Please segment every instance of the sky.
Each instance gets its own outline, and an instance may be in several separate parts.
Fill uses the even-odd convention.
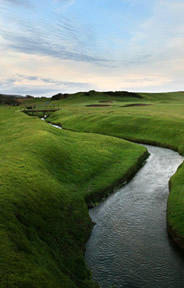
[[[81,91],[95,90],[102,91],[116,90],[146,92],[184,91],[184,85],[184,0],[59,0],[0,0],[0,93],[40,96],[51,96],[57,93],[71,93]]]

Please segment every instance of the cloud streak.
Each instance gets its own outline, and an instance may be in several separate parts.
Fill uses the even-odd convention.
[[[45,55],[61,59],[76,61],[87,62],[93,62],[101,65],[104,63],[105,66],[109,61],[103,57],[98,56],[88,51],[95,51],[93,41],[91,36],[87,30],[86,33],[81,33],[80,28],[76,25],[69,19],[63,16],[61,17],[57,15],[55,20],[54,18],[50,26],[43,18],[43,22],[38,23],[38,19],[27,19],[23,17],[18,18],[16,14],[15,17],[11,16],[11,20],[14,25],[14,29],[13,30],[9,28],[12,25],[7,25],[3,23],[0,28],[0,33],[3,40],[2,45],[13,51],[30,54],[41,55],[45,56]],[[16,0],[16,5],[29,5],[30,2],[23,0]],[[15,0],[8,0],[10,4]],[[7,19],[10,13],[7,10]],[[30,21],[32,21],[33,25],[30,25]]]
[[[57,9],[58,11],[63,9],[63,10],[67,9],[72,6],[75,2],[75,0],[52,0],[52,3],[55,4],[60,4],[61,5],[60,8]]]
[[[33,38],[31,38],[25,34],[21,36],[15,35],[17,36],[11,35],[9,35],[4,33],[4,39],[7,40],[9,48],[15,51],[31,54],[44,55],[50,56],[62,59],[69,60],[86,62],[105,63],[109,61],[107,60],[102,58],[98,58],[82,53],[73,51],[69,51],[62,43],[58,43],[58,45],[52,43],[51,39],[46,40],[44,37],[37,36]]]
[[[141,0],[122,0],[110,1],[102,0],[98,1],[72,0],[0,0],[0,26],[1,78],[1,88],[6,90],[11,89],[25,90],[27,94],[37,91],[41,95],[41,89],[54,92],[71,92],[83,89],[88,89],[118,90],[122,89],[133,90],[137,89],[166,90],[177,86],[182,90],[184,71],[184,52],[182,48],[184,44],[184,26],[183,13],[184,5],[183,0],[157,0],[153,1]],[[33,9],[25,9],[31,5]]]
[[[7,93],[26,94],[30,94],[38,96],[51,96],[55,93],[71,90],[76,90],[80,89],[87,90],[91,88],[91,86],[89,83],[81,82],[76,82],[62,81],[56,80],[49,78],[45,78],[35,75],[23,75],[19,74],[11,78],[1,79],[0,82],[1,89],[0,93]]]
[[[41,81],[48,84],[57,85],[72,86],[76,87],[77,86],[85,86],[83,87],[89,86],[89,83],[77,82],[62,81],[56,80],[49,78],[45,78],[35,75],[34,76],[30,75],[24,75],[19,74],[16,78],[12,79],[10,77],[9,82],[11,81],[12,82],[16,82],[18,80],[26,79],[30,81]]]
[[[1,1],[5,3],[5,4],[9,3],[10,5],[19,6],[26,8],[28,8],[32,7],[32,4],[30,0],[3,0]]]

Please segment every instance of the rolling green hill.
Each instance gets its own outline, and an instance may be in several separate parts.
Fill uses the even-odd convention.
[[[60,100],[61,110],[51,115],[47,120],[54,123],[61,124],[64,128],[78,131],[103,134],[138,142],[156,145],[173,149],[184,155],[184,92],[171,92],[169,93],[139,93],[142,98],[126,97],[112,97],[108,95],[100,94],[86,97],[82,94],[74,95],[66,99]],[[183,201],[184,197],[184,165],[182,165],[176,175],[171,178],[171,190],[168,202],[168,225],[169,231],[174,239],[180,246],[184,246],[184,205]],[[106,106],[95,106],[103,104],[101,101],[106,101]]]
[[[96,287],[86,266],[84,259],[85,244],[89,236],[92,224],[89,218],[87,205],[91,205],[105,196],[116,186],[130,178],[137,170],[147,156],[146,149],[138,145],[122,140],[113,137],[93,134],[79,133],[56,129],[36,117],[30,117],[12,107],[0,106],[0,188],[0,201],[1,205],[0,216],[0,288],[37,288],[44,287],[53,288]]]
[[[84,260],[85,244],[89,236],[92,226],[88,213],[88,207],[93,205],[111,192],[118,185],[131,178],[148,155],[145,148],[139,145],[123,140],[124,139],[167,147],[178,151],[184,156],[184,92],[168,93],[139,93],[140,97],[131,94],[113,95],[93,91],[89,93],[77,93],[51,102],[60,104],[61,110],[50,114],[46,120],[63,126],[63,130],[56,129],[36,117],[31,117],[20,112],[21,107],[0,106],[0,162],[0,200],[2,208],[0,214],[0,283],[2,288],[46,288],[60,287],[67,288],[93,288],[98,286],[92,281]],[[179,169],[170,182],[170,194],[168,202],[168,227],[171,235],[182,247],[184,242],[184,164]],[[44,103],[45,99],[32,99],[36,103]]]

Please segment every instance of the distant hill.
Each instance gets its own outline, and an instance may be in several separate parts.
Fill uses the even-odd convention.
[[[80,93],[80,96],[91,96],[91,97],[99,95],[105,95],[117,97],[127,97],[142,98],[142,96],[140,94],[132,92],[124,91],[109,91],[101,92],[93,90],[91,90],[87,92],[80,92],[73,94],[66,94],[59,93],[53,96],[51,100],[60,100],[66,98],[70,96],[79,95]]]

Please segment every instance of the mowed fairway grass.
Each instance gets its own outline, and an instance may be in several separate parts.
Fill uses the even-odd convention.
[[[84,259],[85,244],[89,236],[92,226],[88,213],[87,205],[91,205],[94,201],[98,201],[120,183],[124,182],[132,176],[148,155],[144,147],[114,137],[88,133],[79,133],[57,129],[35,117],[30,117],[19,111],[19,108],[0,106],[0,236],[0,288],[89,288],[96,287],[86,266]],[[80,98],[78,114],[74,117],[71,112],[76,110],[76,104],[68,103],[65,110],[62,110],[49,118],[55,122],[65,122],[68,127],[76,130],[75,121],[79,124],[78,130],[97,130],[98,133],[107,134],[103,128],[104,124],[99,129],[101,112],[93,116],[94,110],[86,110],[93,114],[83,113],[84,108]],[[110,134],[111,129],[118,135],[115,123],[108,123],[109,116],[105,111],[101,117],[105,119]],[[67,118],[70,124],[67,125]]]
[[[51,115],[47,120],[55,123],[60,124],[65,128],[79,131],[109,135],[134,141],[166,147],[170,148],[177,151],[184,156],[184,92],[164,93],[140,93],[142,99],[131,97],[115,97],[93,92],[90,96],[86,96],[81,93],[74,95],[62,100],[54,101],[61,104],[62,109]],[[184,164],[180,168],[170,181],[170,193],[168,201],[168,207],[167,216],[169,232],[173,236],[174,240],[184,247]],[[87,105],[102,105],[102,102],[110,107],[90,107]]]

